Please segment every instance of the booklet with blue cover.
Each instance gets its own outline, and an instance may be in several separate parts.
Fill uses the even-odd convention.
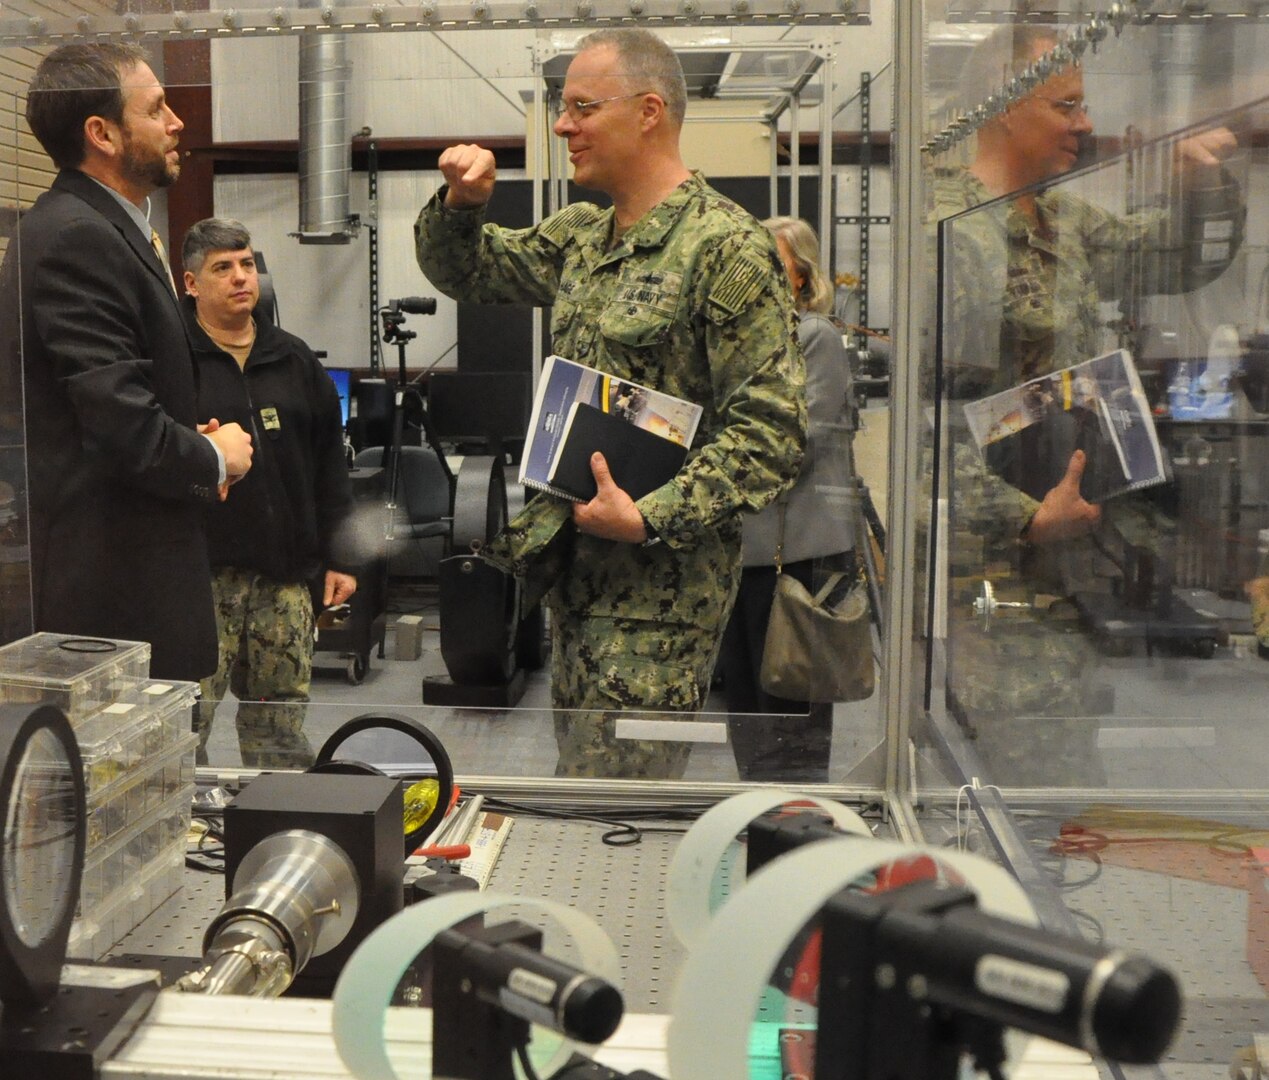
[[[696,433],[703,410],[697,404],[613,376],[559,356],[549,356],[544,363],[530,421],[519,474],[521,484],[581,503],[594,497],[595,487],[588,463],[596,449],[604,454],[616,483],[636,500],[670,480],[680,467]]]

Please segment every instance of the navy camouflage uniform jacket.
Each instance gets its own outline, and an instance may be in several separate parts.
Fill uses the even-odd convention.
[[[754,218],[694,174],[627,231],[615,246],[611,245],[613,210],[575,203],[534,227],[513,231],[484,223],[482,209],[451,211],[443,206],[444,189],[424,207],[415,225],[418,264],[436,288],[466,302],[552,305],[551,334],[556,354],[700,404],[705,409],[693,448],[676,478],[637,502],[638,508],[661,542],[648,546],[613,542],[575,533],[569,502],[549,496],[534,498],[484,553],[525,580],[530,601],[555,585],[554,602],[577,614],[690,623],[720,632],[739,571],[741,512],[760,509],[789,487],[798,474],[806,437],[805,372],[789,287],[770,236]]]

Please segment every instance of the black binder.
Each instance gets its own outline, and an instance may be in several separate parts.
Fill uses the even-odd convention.
[[[592,500],[597,492],[589,460],[596,450],[604,454],[615,483],[636,501],[672,479],[684,462],[687,451],[684,446],[579,400],[572,405],[550,477],[550,484],[580,501]]]

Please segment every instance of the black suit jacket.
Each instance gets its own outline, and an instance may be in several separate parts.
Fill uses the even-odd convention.
[[[215,498],[218,468],[215,450],[196,430],[196,378],[183,318],[161,262],[126,212],[99,184],[77,171],[65,170],[22,218],[4,263],[5,294],[20,280],[20,346],[25,394],[34,621],[36,629],[151,642],[153,676],[197,680],[216,669],[216,631],[201,507]]]

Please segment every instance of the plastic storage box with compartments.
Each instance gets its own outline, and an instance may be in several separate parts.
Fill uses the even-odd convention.
[[[196,683],[152,680],[146,679],[123,686],[114,701],[74,724],[77,740],[84,763],[86,785],[90,792],[100,791],[125,777],[130,772],[142,769],[159,754],[171,748],[192,731],[192,708],[196,699],[198,687]]]
[[[193,784],[186,784],[87,857],[82,880],[79,913],[72,926],[70,954],[78,958],[97,959],[148,916],[164,900],[179,888],[192,806]]]
[[[94,638],[41,632],[0,647],[0,701],[24,704],[52,704],[62,708],[73,725],[111,704],[130,687],[147,678],[151,651],[149,643]]]
[[[198,689],[195,683],[148,679],[150,645],[143,643],[40,633],[0,648],[0,702],[56,705],[66,713],[74,728],[83,761],[87,800],[87,833],[81,894],[71,938],[72,956],[97,959],[179,888],[193,795],[195,734],[190,720]]]
[[[89,789],[87,801],[86,861],[92,860],[96,852],[154,808],[165,803],[176,791],[193,783],[194,775],[193,751],[197,743],[197,735],[191,732],[183,737],[175,744],[147,760],[144,767],[128,771],[99,790]]]

